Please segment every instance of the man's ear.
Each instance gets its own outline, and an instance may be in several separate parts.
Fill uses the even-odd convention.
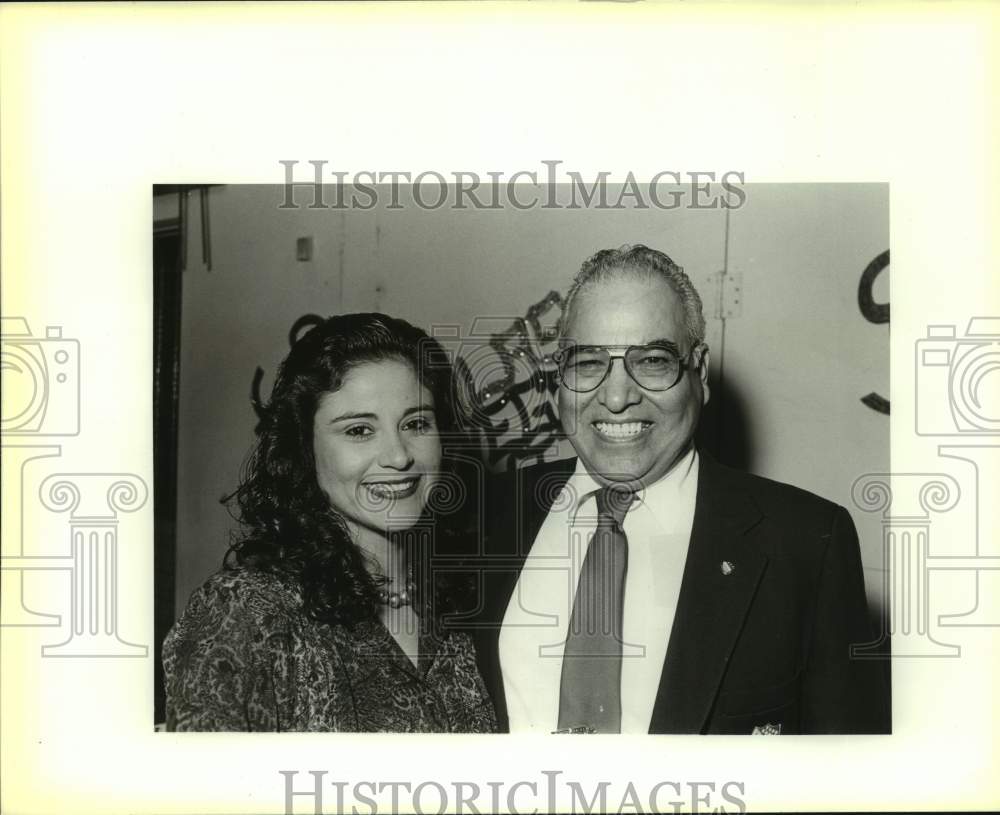
[[[705,346],[701,356],[699,367],[699,373],[702,385],[703,393],[703,405],[708,403],[710,395],[710,388],[708,378],[710,359],[709,348]]]

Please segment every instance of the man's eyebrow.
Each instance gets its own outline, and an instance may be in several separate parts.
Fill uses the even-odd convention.
[[[665,338],[657,338],[646,342],[633,345],[617,344],[611,345],[589,344],[580,344],[573,346],[569,346],[577,350],[592,350],[606,348],[621,348],[634,347],[661,346],[669,348],[675,351],[679,351],[679,345],[672,340]]]
[[[665,338],[658,338],[644,344],[647,345],[665,346],[679,352],[679,346],[672,340]]]

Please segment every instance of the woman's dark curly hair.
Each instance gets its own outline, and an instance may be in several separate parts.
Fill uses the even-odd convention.
[[[395,360],[410,364],[420,382],[434,397],[437,426],[442,437],[458,432],[454,408],[453,378],[449,360],[438,342],[405,321],[376,313],[360,313],[329,317],[296,341],[278,371],[269,403],[263,411],[256,444],[245,466],[239,487],[228,500],[235,500],[244,534],[227,551],[225,566],[237,564],[274,572],[293,578],[302,590],[305,612],[314,619],[333,624],[351,624],[376,617],[379,589],[365,567],[363,556],[352,540],[343,517],[331,506],[317,479],[313,447],[314,418],[321,396],[340,388],[348,371],[362,363]],[[452,607],[457,586],[435,579],[432,593],[422,553],[413,550],[413,535],[406,535],[408,554],[417,581],[420,607],[427,609],[433,593],[434,617]],[[425,513],[437,536],[445,532],[443,525],[457,525],[455,512],[448,517],[431,517],[433,496]]]

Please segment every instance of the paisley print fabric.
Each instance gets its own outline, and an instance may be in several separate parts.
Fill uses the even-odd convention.
[[[421,634],[419,663],[415,667],[382,624],[374,620],[350,628],[314,622],[301,611],[301,596],[293,584],[275,575],[241,567],[216,574],[194,593],[185,612],[164,641],[163,661],[167,699],[167,729],[174,731],[333,731],[356,732],[494,732],[496,725],[493,707],[477,668],[471,639],[463,633]]]

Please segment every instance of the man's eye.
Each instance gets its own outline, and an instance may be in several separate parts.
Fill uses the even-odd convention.
[[[659,354],[648,354],[639,358],[638,363],[643,366],[647,367],[666,366],[671,363],[671,358],[667,356]]]
[[[368,425],[354,425],[345,430],[346,435],[357,438],[362,438],[370,436],[374,431]]]
[[[593,372],[603,369],[605,364],[603,360],[595,358],[577,358],[571,362],[571,367],[582,373]]]
[[[677,358],[670,354],[660,351],[649,351],[637,356],[637,358],[632,361],[632,365],[646,370],[661,370],[672,369],[677,363]]]

